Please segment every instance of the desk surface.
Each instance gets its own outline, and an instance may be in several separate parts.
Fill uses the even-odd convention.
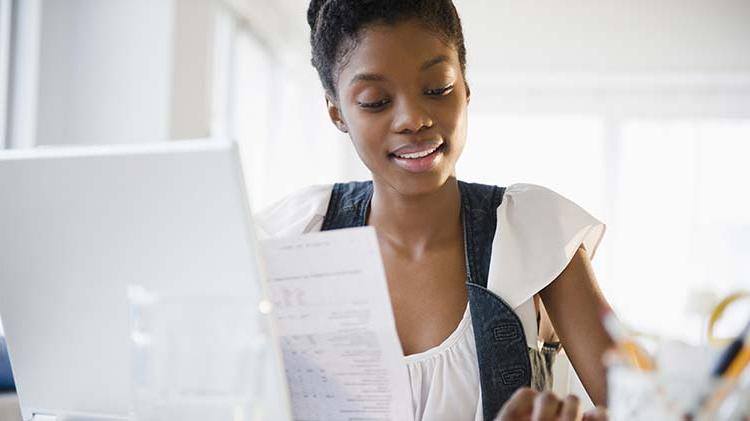
[[[21,415],[18,400],[15,394],[9,393],[0,393],[0,421],[21,421]]]

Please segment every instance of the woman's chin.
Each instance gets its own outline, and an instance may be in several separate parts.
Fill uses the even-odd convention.
[[[420,196],[427,195],[438,192],[446,186],[451,180],[455,180],[454,171],[447,171],[444,169],[440,172],[436,167],[435,171],[424,172],[416,174],[412,173],[403,174],[403,173],[392,176],[386,181],[395,191],[404,196]]]

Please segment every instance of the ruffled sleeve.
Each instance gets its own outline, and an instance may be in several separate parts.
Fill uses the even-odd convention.
[[[566,267],[582,244],[592,259],[605,231],[605,225],[573,202],[544,187],[527,184],[516,184],[507,188],[502,204],[497,209],[497,229],[495,234],[487,287],[502,298],[513,308],[519,307],[552,282]]]
[[[314,185],[302,189],[286,197],[258,213],[254,217],[257,235],[261,240],[274,237],[299,235],[311,232],[320,231],[325,216],[332,191],[333,185]]]

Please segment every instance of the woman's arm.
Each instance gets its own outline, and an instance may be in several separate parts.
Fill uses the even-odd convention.
[[[613,345],[601,322],[601,314],[604,309],[609,309],[609,305],[598,287],[588,254],[581,245],[566,268],[551,284],[541,291],[540,295],[557,334],[570,360],[585,388],[595,405],[606,405],[606,372],[602,360],[603,353]]]

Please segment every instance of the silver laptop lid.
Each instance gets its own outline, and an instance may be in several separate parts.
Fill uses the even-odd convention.
[[[252,306],[263,296],[256,261],[256,245],[242,172],[236,146],[229,142],[207,141],[185,141],[160,144],[101,147],[79,147],[0,152],[0,307],[24,419],[31,419],[34,414],[62,417],[73,414],[126,418],[129,412],[131,381],[127,286],[132,284],[196,294],[220,295],[226,293],[247,297]],[[267,379],[266,396],[277,401],[268,405],[279,410],[269,419],[289,419],[286,388],[278,350],[274,349],[272,376]]]

